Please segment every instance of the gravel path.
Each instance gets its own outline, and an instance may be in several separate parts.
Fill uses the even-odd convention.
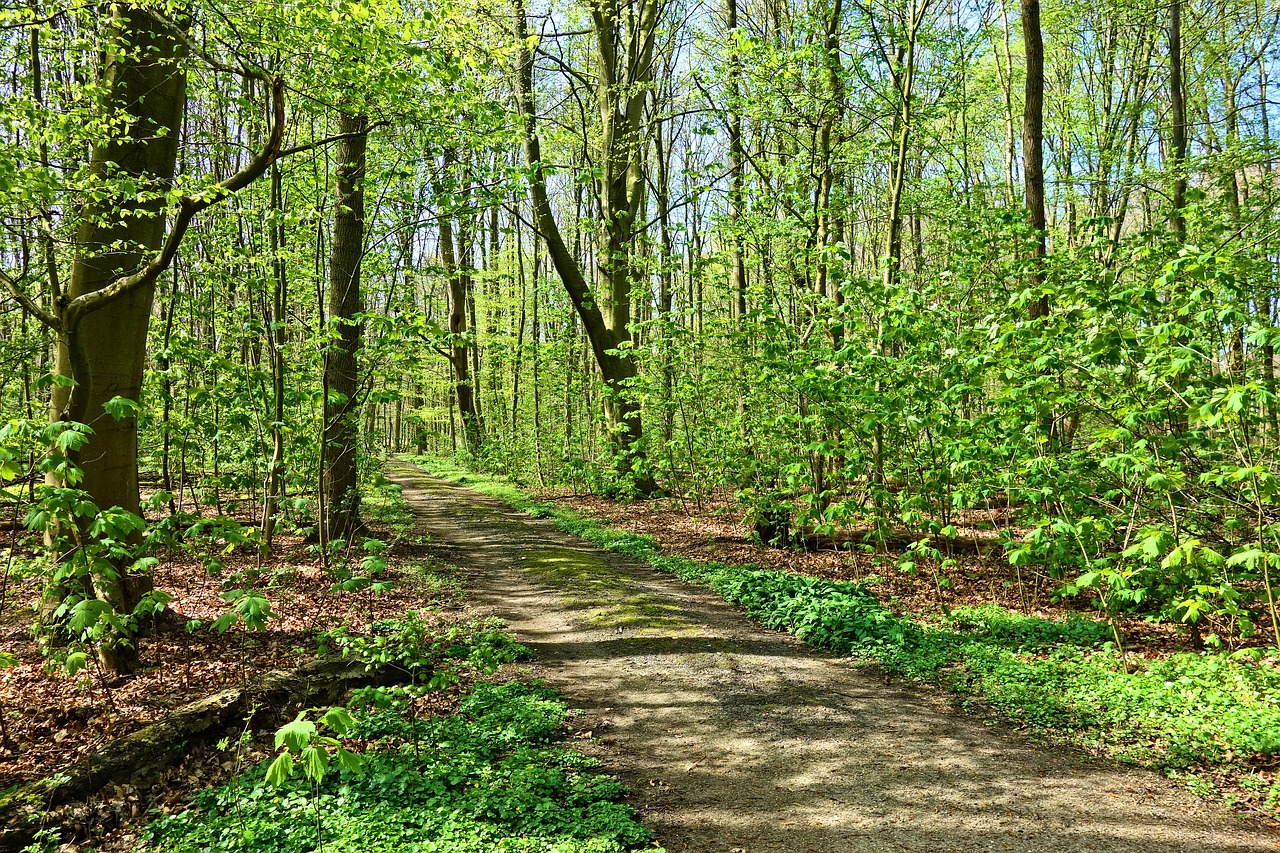
[[[430,477],[403,463],[394,463],[390,474],[445,557],[462,568],[474,606],[505,618],[516,635],[536,652],[536,671],[585,714],[576,725],[593,735],[583,751],[599,753],[633,790],[644,820],[670,853],[848,853],[852,851],[1162,851],[1280,851],[1280,835],[1227,813],[1155,774],[1088,760],[1030,743],[1016,734],[952,713],[925,688],[897,685],[755,625],[719,598],[641,565],[608,554],[490,499]]]

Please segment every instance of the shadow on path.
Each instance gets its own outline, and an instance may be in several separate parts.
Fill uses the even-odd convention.
[[[706,853],[849,853],[853,851],[1062,851],[1145,851],[1167,853],[1280,850],[1280,836],[1198,799],[1162,777],[1037,746],[1019,736],[949,712],[926,689],[897,685],[757,626],[724,601],[647,567],[596,550],[552,525],[395,462],[388,477],[399,483],[434,545],[463,571],[472,604],[502,617],[537,656],[537,672],[587,714],[581,725],[592,731],[584,751],[599,753],[635,792],[634,801],[667,850]]]

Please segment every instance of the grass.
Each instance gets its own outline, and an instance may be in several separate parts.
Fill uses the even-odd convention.
[[[1090,746],[1118,758],[1169,772],[1201,767],[1232,776],[1259,806],[1277,815],[1280,802],[1280,780],[1250,768],[1270,766],[1280,752],[1280,672],[1268,664],[1214,654],[1176,653],[1153,659],[1120,656],[1111,645],[1106,623],[1076,617],[1061,621],[1025,616],[993,605],[957,608],[943,622],[894,613],[863,585],[666,555],[651,537],[616,530],[551,504],[539,502],[510,484],[429,459],[416,460],[430,471],[537,516],[554,518],[557,526],[598,546],[650,564],[686,581],[709,587],[765,626],[793,633],[810,645],[832,650],[906,678],[939,683],[954,691],[962,703],[994,709],[1007,719]]]

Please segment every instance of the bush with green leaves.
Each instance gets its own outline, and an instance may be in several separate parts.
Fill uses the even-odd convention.
[[[145,831],[146,850],[187,853],[310,853],[315,850],[390,853],[430,850],[439,853],[621,853],[650,841],[651,835],[621,799],[626,790],[615,780],[592,771],[597,762],[557,744],[567,709],[550,689],[513,682],[501,685],[482,683],[460,704],[457,715],[421,721],[423,747],[418,755],[409,745],[408,722],[396,712],[376,712],[344,724],[344,742],[364,748],[360,771],[327,765],[318,786],[296,776],[269,780],[270,768],[265,762],[234,783],[202,792],[187,811],[155,820]],[[296,745],[303,751],[314,743],[308,730]]]
[[[42,537],[47,546],[35,566],[42,576],[45,598],[57,604],[48,615],[52,623],[69,636],[73,644],[61,654],[65,666],[72,674],[88,664],[88,648],[110,649],[134,645],[141,626],[167,606],[168,594],[152,590],[133,597],[125,593],[128,576],[149,574],[157,561],[148,555],[147,524],[140,516],[119,507],[99,508],[79,486],[85,476],[75,460],[90,442],[94,431],[85,424],[61,421],[51,423],[15,418],[0,428],[0,484],[42,477],[46,482],[33,482],[26,495],[9,487],[0,490],[0,497],[26,510],[22,523],[27,530]],[[119,418],[137,406],[117,399],[107,406],[109,413]]]

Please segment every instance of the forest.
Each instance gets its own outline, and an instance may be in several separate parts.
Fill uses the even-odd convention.
[[[116,714],[111,686],[154,668],[165,634],[254,636],[283,613],[266,569],[283,561],[314,567],[368,627],[408,611],[384,576],[409,527],[387,461],[415,458],[434,471],[508,484],[664,539],[662,519],[729,520],[751,563],[883,590],[894,619],[952,620],[963,607],[999,605],[1023,616],[1099,625],[1095,645],[1125,676],[1169,655],[1216,662],[1210,679],[1261,686],[1245,704],[1272,713],[1280,697],[1280,422],[1276,349],[1280,336],[1280,145],[1272,138],[1270,70],[1280,68],[1280,12],[1259,0],[713,0],[457,0],[169,0],[57,4],[21,0],[0,10],[0,625],[0,679],[40,671]],[[1274,819],[1280,812],[1280,735],[1260,733],[1244,747],[1224,740],[1186,760]],[[331,710],[324,750],[315,725],[281,753],[358,764],[340,736],[358,723]],[[486,662],[519,658],[490,626],[466,634]],[[207,584],[213,608],[199,618],[177,606],[193,585]],[[18,756],[17,746],[0,707],[0,751]],[[35,776],[0,764],[0,790]]]

